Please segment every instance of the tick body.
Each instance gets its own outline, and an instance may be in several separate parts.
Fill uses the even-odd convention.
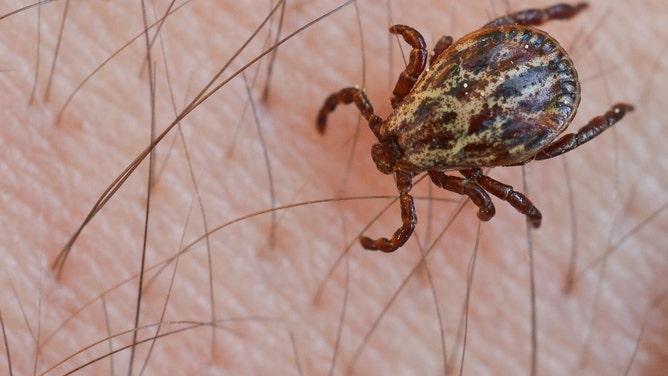
[[[580,90],[576,71],[564,50],[547,33],[525,26],[511,25],[503,27],[481,29],[460,39],[438,57],[380,129],[381,139],[396,139],[396,146],[404,152],[395,166],[408,170],[449,170],[474,167],[507,165],[523,162],[550,143],[571,122],[580,100]]]
[[[626,104],[616,104],[604,115],[595,118],[577,132],[558,137],[571,123],[580,102],[580,86],[575,68],[564,49],[548,34],[531,26],[541,24],[551,19],[569,19],[587,7],[585,3],[575,5],[560,4],[544,9],[535,9],[514,13],[497,19],[453,43],[450,37],[442,37],[437,44],[427,70],[427,51],[423,38],[416,30],[404,25],[393,25],[389,32],[401,35],[413,48],[408,65],[396,84],[391,101],[393,112],[384,120],[376,115],[363,90],[356,88],[346,88],[328,97],[318,115],[317,123],[319,131],[324,132],[328,115],[340,103],[355,103],[379,141],[372,147],[371,156],[380,172],[394,175],[399,193],[403,224],[391,238],[372,239],[363,236],[359,239],[365,249],[391,252],[402,246],[412,235],[417,219],[410,191],[413,177],[426,171],[437,186],[469,197],[479,208],[478,217],[485,221],[494,217],[495,209],[488,193],[507,201],[527,218],[534,227],[540,226],[541,214],[528,198],[510,187],[482,174],[482,168],[489,167],[518,165],[563,154],[590,140],[617,122],[634,107]],[[462,177],[446,175],[448,171],[459,171]]]

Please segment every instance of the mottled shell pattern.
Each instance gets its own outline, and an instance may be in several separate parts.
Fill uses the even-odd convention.
[[[394,165],[394,170],[421,171],[433,169],[443,171],[472,167],[486,167],[518,164],[529,160],[567,128],[575,114],[580,101],[580,88],[576,70],[566,53],[556,40],[543,31],[528,26],[511,25],[484,28],[465,36],[446,49],[420,78],[410,93],[381,126],[381,139],[393,141],[402,153]]]

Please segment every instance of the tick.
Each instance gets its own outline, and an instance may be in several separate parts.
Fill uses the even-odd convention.
[[[317,116],[317,127],[320,133],[325,132],[328,115],[340,104],[354,103],[366,120],[378,141],[371,149],[372,158],[381,173],[394,175],[399,195],[402,224],[390,238],[371,239],[365,236],[360,237],[361,245],[368,250],[395,251],[411,237],[417,222],[417,217],[411,192],[413,177],[425,171],[435,185],[449,191],[468,196],[478,208],[479,220],[489,221],[496,213],[489,194],[499,197],[525,216],[534,228],[540,227],[542,215],[527,197],[511,187],[483,174],[482,168],[520,165],[561,155],[591,140],[616,123],[634,107],[622,103],[616,104],[602,116],[596,117],[576,132],[557,138],[571,123],[580,102],[580,85],[575,67],[565,51],[553,37],[534,27],[550,20],[570,19],[586,8],[586,2],[575,5],[559,4],[543,9],[531,9],[510,14],[496,19],[457,41],[444,36],[436,44],[426,70],[428,53],[421,33],[408,26],[398,24],[389,28],[390,33],[400,35],[412,48],[408,65],[398,79],[391,99],[392,113],[384,120],[376,115],[364,91],[356,87],[349,87],[328,96]],[[462,176],[446,175],[457,170]]]

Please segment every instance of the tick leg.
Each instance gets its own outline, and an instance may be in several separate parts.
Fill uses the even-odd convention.
[[[316,122],[317,128],[322,135],[326,129],[327,118],[329,114],[334,111],[338,104],[349,104],[354,102],[356,106],[367,121],[372,131],[376,137],[380,139],[380,127],[382,123],[382,119],[378,116],[374,114],[374,110],[364,91],[354,87],[349,87],[330,95],[325,101],[318,114]]]
[[[429,63],[430,68],[437,59],[453,42],[453,38],[449,36],[442,36],[437,42],[433,49],[433,53],[430,58]]]
[[[429,171],[428,174],[434,184],[446,190],[454,192],[463,195],[467,195],[475,205],[479,208],[478,215],[479,219],[483,221],[489,221],[495,214],[495,208],[489,196],[481,186],[472,179],[446,175],[445,173],[437,171]]]
[[[483,26],[483,28],[514,24],[527,25],[540,25],[550,20],[570,19],[589,6],[586,2],[582,2],[575,5],[563,4],[559,4],[543,9],[530,9],[509,14],[496,19]]]
[[[558,156],[572,150],[594,138],[623,118],[627,111],[631,112],[634,108],[631,105],[620,103],[614,106],[602,116],[599,116],[593,119],[586,125],[579,129],[577,133],[566,134],[555,141],[542,150],[535,156],[534,160],[543,160]]]
[[[410,91],[425,68],[428,54],[424,40],[420,33],[411,27],[404,25],[394,25],[389,28],[390,33],[401,35],[406,42],[413,48],[410,54],[409,62],[405,69],[401,74],[397,82],[393,91],[393,96],[391,100],[392,108],[396,108]]]
[[[460,170],[465,177],[474,181],[488,192],[506,201],[518,211],[525,215],[534,228],[538,228],[541,223],[542,215],[539,211],[527,197],[520,192],[514,191],[513,187],[506,185],[483,174],[481,169]]]
[[[383,252],[393,252],[406,243],[413,233],[417,221],[417,217],[414,205],[413,199],[409,192],[412,187],[412,175],[396,173],[397,187],[400,194],[400,204],[401,210],[402,226],[396,230],[391,239],[384,238],[374,239],[364,236],[360,236],[360,242],[363,247],[368,250],[379,250]]]

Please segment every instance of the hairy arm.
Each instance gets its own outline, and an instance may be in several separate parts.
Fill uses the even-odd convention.
[[[142,10],[133,2],[70,3],[53,79],[48,81],[65,1],[44,5],[39,15],[40,49],[37,56],[37,9],[26,11],[0,21],[5,58],[0,63],[4,121],[0,134],[3,151],[1,251],[5,261],[0,308],[16,373],[28,373],[38,358],[38,372],[94,342],[103,343],[54,371],[57,375],[132,342],[131,333],[106,342],[108,335],[133,329],[142,249],[146,242],[146,269],[139,327],[165,321],[158,334],[187,329],[158,339],[149,357],[150,342],[137,346],[134,371],[145,365],[155,373],[201,370],[213,373],[297,373],[298,363],[305,374],[348,371],[433,373],[443,369],[442,326],[448,365],[458,370],[463,338],[457,336],[465,295],[470,291],[465,370],[476,375],[488,368],[508,375],[530,369],[531,335],[530,264],[535,274],[538,357],[540,373],[559,374],[584,369],[594,373],[621,374],[639,349],[631,370],[639,374],[665,369],[668,332],[664,285],[668,262],[665,254],[667,214],[649,217],[665,204],[668,173],[661,140],[667,136],[660,92],[668,79],[665,67],[665,11],[649,1],[630,4],[591,1],[591,8],[574,20],[546,26],[572,54],[583,81],[583,102],[571,131],[620,100],[636,105],[637,111],[590,144],[562,159],[527,166],[528,194],[545,215],[542,228],[533,232],[534,264],[527,262],[528,243],[524,218],[497,199],[497,216],[477,236],[475,210],[468,204],[413,277],[407,277],[420,261],[420,244],[426,248],[444,228],[456,205],[423,197],[457,198],[418,184],[418,236],[392,255],[363,251],[355,239],[392,198],[372,199],[377,195],[396,196],[393,180],[376,172],[369,156],[372,136],[363,122],[356,134],[357,115],[353,107],[336,109],[325,137],[316,134],[315,114],[327,95],[349,84],[364,85],[380,116],[389,112],[389,95],[402,63],[396,41],[387,34],[387,5],[359,4],[364,44],[362,50],[354,5],[322,21],[280,46],[273,68],[268,101],[260,100],[271,54],[260,60],[195,109],[158,145],[152,170],[147,158],[83,231],[57,281],[49,265],[112,180],[150,144],[152,123],[159,135],[237,51],[269,12],[268,7],[192,2],[168,17],[152,47],[150,68],[146,63],[146,41],[141,36],[88,81],[59,116],[69,96],[91,71],[142,30]],[[459,37],[505,11],[502,2],[485,1],[417,8],[392,3],[393,21],[419,28],[431,46],[443,34]],[[329,9],[321,5],[287,3],[281,37]],[[264,28],[221,75],[228,77],[275,41]],[[89,366],[101,373],[126,373],[131,353],[128,348]],[[373,237],[389,235],[400,221],[396,204],[364,233]],[[563,292],[574,240],[578,246],[577,277],[568,294]],[[493,170],[492,176],[521,189],[521,168]],[[466,289],[468,263],[478,238],[478,254],[472,289]],[[147,236],[144,235],[149,176],[153,174]],[[167,2],[147,11],[151,21],[168,9]],[[138,333],[139,341],[157,334],[154,326]],[[359,200],[314,203],[310,201],[362,196]],[[155,77],[155,106],[151,106],[150,76]],[[297,203],[304,205],[271,213],[271,209]],[[275,34],[280,19],[277,11],[270,26]],[[34,101],[31,93],[39,60]],[[351,253],[337,262],[349,244]],[[575,210],[569,205],[569,185]]]

